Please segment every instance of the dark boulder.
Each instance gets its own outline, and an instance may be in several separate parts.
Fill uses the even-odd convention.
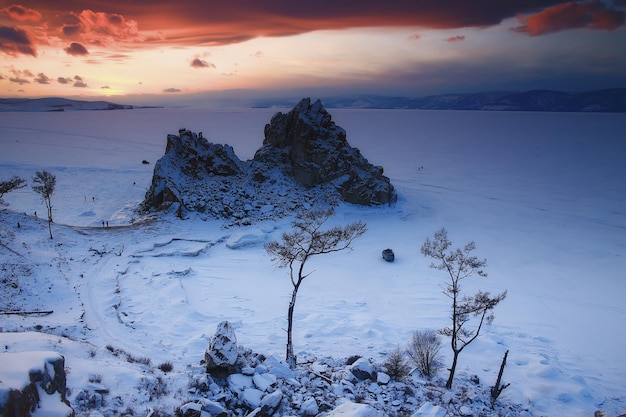
[[[37,410],[39,414],[44,415],[48,412],[58,415],[74,416],[74,412],[66,398],[66,377],[64,357],[54,352],[22,352],[18,353],[0,353],[0,395],[0,410],[0,416],[7,417],[27,417]],[[44,395],[54,395],[62,404],[54,405],[49,401],[42,401]]]

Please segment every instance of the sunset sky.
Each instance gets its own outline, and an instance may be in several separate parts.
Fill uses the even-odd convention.
[[[626,0],[601,1],[513,0],[325,0],[307,1],[281,0],[30,0],[0,0],[0,97],[31,97],[54,96],[94,98],[136,102],[162,100],[208,92],[218,95],[226,91],[277,97],[292,94],[375,94],[408,96],[500,90],[554,89],[573,92],[626,86]]]

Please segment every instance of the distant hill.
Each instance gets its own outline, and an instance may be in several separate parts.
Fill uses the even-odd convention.
[[[13,112],[15,111],[26,112],[70,111],[87,110],[110,110],[133,109],[134,107],[130,105],[122,105],[104,101],[82,101],[55,97],[49,98],[40,98],[36,99],[20,98],[14,98],[6,99],[0,98],[0,112]]]
[[[434,95],[414,98],[408,97],[364,96],[334,97],[327,97],[322,100],[326,108],[399,109],[461,110],[504,111],[572,112],[606,112],[621,113],[626,112],[626,88],[617,88],[577,93],[570,93],[547,90],[535,90],[523,92],[487,92],[464,94],[452,94]],[[293,106],[292,101],[283,99],[271,100],[257,100],[254,107],[268,107]]]

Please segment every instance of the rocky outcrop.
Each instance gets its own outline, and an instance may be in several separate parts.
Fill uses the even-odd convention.
[[[58,416],[73,416],[74,412],[66,398],[66,383],[65,362],[63,356],[53,352],[21,352],[19,353],[0,353],[0,416],[7,417],[27,417],[37,410],[39,414],[46,414],[46,409],[40,408],[46,404],[49,408],[53,402],[43,401],[43,395],[57,396],[59,402],[48,411]]]
[[[218,324],[215,334],[211,337],[209,345],[206,350],[205,355],[205,361],[208,372],[232,369],[237,362],[238,354],[237,340],[234,330],[227,320]]]
[[[374,205],[387,204],[395,201],[397,197],[395,191],[388,178],[384,176],[382,167],[372,165],[363,157],[358,149],[350,146],[347,141],[346,131],[334,123],[331,116],[324,108],[320,100],[311,104],[310,99],[305,98],[295,108],[286,114],[280,113],[275,114],[270,123],[265,126],[265,139],[262,147],[255,155],[255,159],[260,161],[275,160],[271,155],[277,153],[286,157],[293,176],[298,182],[308,187],[331,183],[345,201],[361,205]]]
[[[146,195],[145,207],[161,208],[165,205],[188,203],[184,198],[193,194],[194,185],[201,182],[205,182],[212,177],[226,177],[235,176],[243,172],[243,165],[230,146],[210,143],[203,137],[201,132],[196,134],[182,128],[177,135],[171,134],[167,136],[167,143],[164,157],[158,160],[155,167],[151,186]],[[185,208],[193,210],[194,206]]]
[[[270,219],[292,214],[300,209],[321,205],[334,204],[341,200],[358,205],[381,205],[396,202],[397,195],[389,179],[383,175],[383,168],[369,163],[358,150],[347,143],[345,130],[336,125],[319,100],[312,104],[310,99],[303,99],[295,108],[286,114],[276,113],[265,128],[265,139],[252,160],[241,162],[230,146],[211,143],[201,135],[182,128],[177,135],[168,135],[165,154],[155,165],[152,182],[141,207],[141,211],[169,210],[184,218],[189,212],[197,212],[208,218],[228,218],[237,223],[248,224],[253,220]]]

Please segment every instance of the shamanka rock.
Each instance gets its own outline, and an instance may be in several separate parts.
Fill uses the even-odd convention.
[[[266,126],[263,145],[250,161],[241,161],[230,146],[211,143],[201,135],[182,128],[177,135],[168,134],[165,155],[156,162],[152,181],[141,207],[142,212],[167,210],[185,218],[189,212],[200,213],[203,218],[231,219],[234,223],[249,224],[254,220],[274,219],[292,214],[296,211],[322,205],[335,204],[341,201],[361,205],[382,205],[396,202],[397,194],[389,179],[383,175],[383,168],[369,163],[359,150],[348,145],[345,130],[336,125],[319,100],[313,103],[306,97],[288,113],[276,113]]]

